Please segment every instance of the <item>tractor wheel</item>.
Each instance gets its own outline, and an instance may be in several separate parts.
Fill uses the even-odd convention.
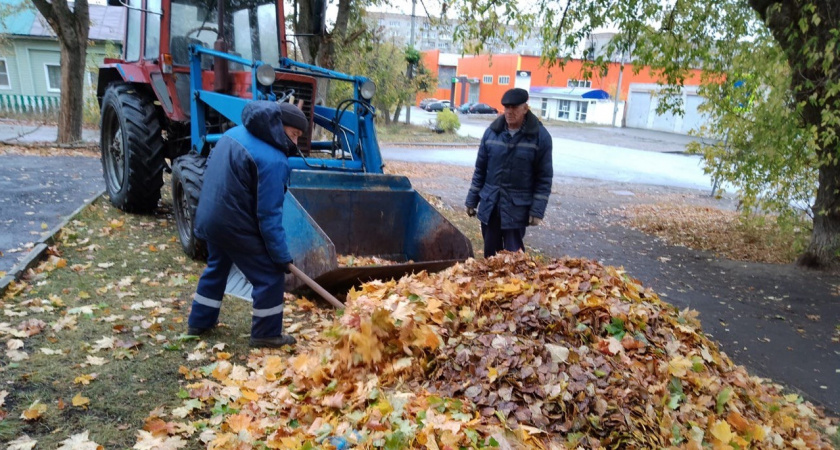
[[[108,87],[102,100],[101,113],[101,134],[100,139],[101,157],[106,187],[111,204],[127,212],[150,212],[156,208],[160,197],[163,184],[163,172],[165,167],[164,148],[160,125],[154,105],[154,99],[127,83],[116,83]]]
[[[179,236],[183,249],[191,258],[201,260],[206,259],[207,255],[206,246],[204,242],[196,237],[194,233],[194,220],[203,181],[203,177],[206,167],[206,158],[200,156],[193,153],[189,153],[176,159],[173,165],[172,180],[172,193],[174,213]]]

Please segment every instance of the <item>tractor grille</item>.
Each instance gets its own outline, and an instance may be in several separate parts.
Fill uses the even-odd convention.
[[[298,147],[304,155],[308,156],[311,151],[311,139],[313,124],[313,101],[315,94],[315,80],[309,77],[297,75],[280,73],[273,86],[273,92],[279,97],[283,95],[291,89],[294,89],[294,102],[297,106],[299,101],[302,101],[301,109],[309,120],[310,124],[309,130],[298,139]]]

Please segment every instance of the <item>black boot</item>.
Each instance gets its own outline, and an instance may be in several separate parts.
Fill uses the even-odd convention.
[[[250,347],[257,348],[280,348],[287,345],[293,345],[297,342],[295,338],[287,334],[283,334],[279,336],[260,338],[251,337],[249,343]]]

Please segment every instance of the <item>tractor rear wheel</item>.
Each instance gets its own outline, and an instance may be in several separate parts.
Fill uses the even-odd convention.
[[[207,258],[207,252],[205,243],[194,235],[194,220],[203,181],[203,177],[206,167],[206,158],[193,153],[190,153],[177,158],[173,164],[172,181],[172,188],[173,208],[179,237],[184,251],[192,258],[202,260]]]
[[[108,86],[102,101],[100,149],[106,187],[111,203],[118,208],[127,212],[150,212],[156,208],[160,197],[163,184],[163,173],[165,166],[163,141],[160,124],[154,104],[154,99],[127,83],[116,83]]]

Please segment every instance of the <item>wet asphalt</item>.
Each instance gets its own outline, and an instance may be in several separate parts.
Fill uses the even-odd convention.
[[[100,161],[96,157],[54,156],[0,155],[0,272],[8,272],[22,259],[26,256],[34,243],[82,205],[105,188]]]

